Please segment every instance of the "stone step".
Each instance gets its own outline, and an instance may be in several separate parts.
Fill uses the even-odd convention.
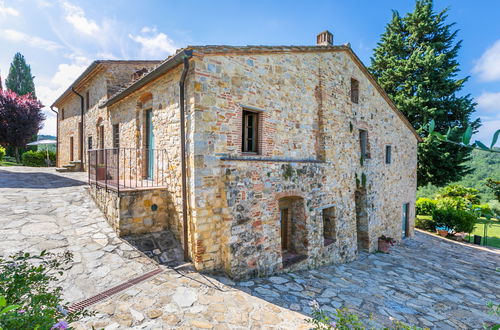
[[[82,162],[79,160],[75,161],[71,161],[69,162],[70,164],[81,165]]]
[[[67,164],[62,166],[64,167],[62,168],[71,169],[72,169],[76,167],[76,165],[74,164]]]
[[[56,171],[59,172],[69,172],[69,169],[62,167],[64,168],[56,168]]]

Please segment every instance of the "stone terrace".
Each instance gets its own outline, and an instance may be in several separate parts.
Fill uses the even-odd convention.
[[[390,254],[363,254],[354,262],[237,283],[224,277],[200,274],[186,267],[175,270],[157,264],[124,240],[118,239],[85,191],[85,173],[55,174],[52,169],[38,169],[18,167],[1,167],[0,172],[0,238],[3,255],[19,251],[38,251],[45,249],[58,252],[68,249],[75,254],[74,265],[65,273],[62,283],[67,301],[76,302],[159,267],[164,272],[91,307],[98,314],[74,325],[78,330],[92,327],[110,329],[179,329],[205,328],[224,329],[247,329],[251,328],[282,329],[307,329],[306,316],[310,313],[309,302],[315,298],[326,311],[343,306],[364,315],[373,314],[373,325],[390,324],[390,316],[415,325],[444,329],[481,328],[484,321],[494,321],[486,312],[486,301],[500,302],[500,277],[495,269],[500,266],[500,250],[468,246],[418,232],[415,239],[406,241]]]

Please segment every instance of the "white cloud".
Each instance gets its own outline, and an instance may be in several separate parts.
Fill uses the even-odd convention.
[[[476,100],[478,104],[478,108],[485,111],[486,112],[499,112],[500,114],[500,92],[497,93],[483,92]]]
[[[57,43],[56,42],[40,38],[40,37],[29,35],[23,32],[11,29],[0,30],[0,37],[10,41],[17,42],[22,42],[27,44],[32,47],[52,51],[60,49],[62,46]]]
[[[20,15],[19,11],[11,7],[6,7],[4,1],[0,1],[0,17],[13,16],[17,17],[18,16]]]
[[[491,47],[487,49],[476,63],[475,67],[473,68],[473,72],[479,74],[479,78],[484,81],[492,81],[500,79],[500,40],[497,40]]]
[[[496,130],[500,129],[500,119],[496,119],[498,120],[494,120],[482,121],[482,125],[479,129],[478,133],[474,134],[473,137],[472,141],[478,140],[485,144],[485,145],[489,147],[491,143],[494,134]],[[496,144],[495,146],[500,146],[500,139]]]
[[[83,9],[80,7],[72,4],[67,1],[62,1],[61,3],[63,7],[65,13],[64,17],[66,21],[72,25],[77,31],[83,34],[91,36],[99,32],[100,29],[97,23],[93,20],[87,18]]]
[[[142,46],[140,54],[145,58],[152,58],[156,59],[161,58],[165,58],[169,55],[173,54],[178,47],[174,43],[167,35],[161,32],[159,34],[156,29],[157,28],[143,27],[141,31],[142,35],[135,35],[129,34],[129,38],[138,43]]]

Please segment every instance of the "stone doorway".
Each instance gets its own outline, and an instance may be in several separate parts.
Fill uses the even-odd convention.
[[[280,221],[280,234],[283,268],[303,260],[307,258],[307,236],[306,219],[304,198],[300,197],[287,197],[279,199]]]
[[[369,250],[369,230],[367,208],[367,202],[366,189],[362,188],[356,190],[355,195],[356,222],[357,230],[357,237],[358,251],[365,251]]]

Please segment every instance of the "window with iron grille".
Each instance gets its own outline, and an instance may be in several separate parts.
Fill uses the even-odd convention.
[[[242,135],[242,152],[253,153],[258,153],[258,148],[259,132],[258,128],[259,122],[259,113],[254,112],[245,110],[243,112]]]
[[[120,145],[119,141],[120,139],[119,128],[119,124],[114,124],[113,127],[113,148],[118,149]]]
[[[385,162],[386,164],[390,164],[392,161],[392,147],[390,145],[386,145],[385,156]]]
[[[92,148],[93,143],[92,136],[89,136],[88,139],[88,150],[91,150]]]
[[[357,79],[351,78],[351,101],[354,103],[358,103],[359,99],[359,83]]]

